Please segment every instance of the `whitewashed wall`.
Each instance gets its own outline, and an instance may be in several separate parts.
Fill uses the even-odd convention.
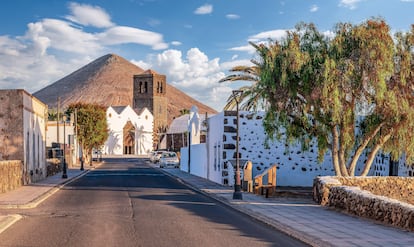
[[[43,179],[47,176],[46,167],[46,126],[47,120],[46,118],[47,106],[36,98],[24,91],[23,93],[23,118],[24,152],[25,156],[23,161],[24,165],[23,171],[25,184],[38,181]]]
[[[200,143],[202,144],[197,144],[191,145],[190,154],[191,154],[190,161],[191,159],[190,172],[192,174],[200,177],[207,178],[207,151],[206,144],[204,143]],[[180,169],[183,171],[188,172],[188,147],[184,147],[180,149]]]
[[[60,144],[64,142],[64,131],[65,133],[65,141],[67,145],[69,141],[69,136],[73,136],[74,134],[74,125],[68,122],[64,125],[62,121],[58,124],[57,125],[57,121],[48,121],[47,126],[47,132],[46,145],[47,147],[51,147],[53,143],[57,143],[59,139]],[[57,138],[58,132],[58,127],[59,129],[59,138]]]
[[[153,148],[153,141],[152,137],[153,133],[153,116],[149,110],[145,108],[139,115],[129,106],[126,106],[119,115],[111,106],[107,110],[107,118],[109,133],[108,139],[104,145],[103,150],[105,154],[119,155],[123,155],[123,129],[127,122],[131,120],[131,122],[135,128],[135,142],[134,153],[138,155],[148,154]]]
[[[325,155],[324,161],[320,164],[317,159],[317,145],[312,143],[309,151],[302,151],[299,144],[286,146],[283,140],[279,141],[269,141],[267,147],[265,144],[266,136],[262,123],[265,112],[260,112],[256,113],[241,111],[239,121],[239,134],[240,138],[239,147],[241,165],[248,160],[252,161],[253,165],[253,176],[257,175],[272,164],[278,164],[277,177],[277,186],[312,186],[313,180],[316,176],[329,176],[334,174],[331,155],[328,151]],[[208,118],[208,130],[206,146],[206,156],[191,156],[191,167],[207,161],[206,175],[201,174],[201,176],[218,183],[226,185],[234,185],[234,173],[233,166],[235,158],[236,134],[236,116],[235,112],[222,112]],[[389,164],[389,157],[380,153],[377,156],[368,175],[381,176],[388,176],[390,171]],[[403,161],[399,161],[398,168],[398,175],[405,176],[414,176],[414,167],[406,166]],[[182,170],[187,171],[188,154],[185,148],[182,152]],[[366,160],[365,154],[360,157],[357,167],[356,175],[360,173],[362,169],[362,165]]]
[[[188,147],[182,147],[180,150],[180,170],[185,171],[183,172],[188,172]],[[196,159],[197,161],[202,158],[201,157],[197,157]],[[191,174],[191,171],[190,172]]]
[[[241,154],[241,166],[247,159],[253,162],[253,176],[257,175],[272,164],[278,164],[277,177],[277,182],[278,186],[312,186],[314,177],[319,176],[334,175],[332,164],[331,153],[326,153],[324,161],[318,164],[317,157],[317,145],[313,142],[309,151],[302,151],[299,144],[286,146],[283,141],[269,141],[267,148],[265,144],[266,136],[262,124],[263,119],[265,112],[260,112],[256,113],[241,111],[239,121],[239,134],[240,138],[239,147],[239,151]],[[226,184],[230,185],[234,184],[234,173],[230,161],[235,159],[236,131],[236,115],[228,116],[230,113],[221,113],[209,118],[208,152],[209,156],[209,179],[222,184]],[[379,154],[376,159],[370,171],[370,175],[377,175],[384,176],[389,174],[389,161],[387,156]],[[357,173],[361,171],[361,164],[365,162],[366,156],[362,156],[359,161],[357,169]]]
[[[190,173],[197,176],[206,178],[207,176],[208,163],[206,158],[207,156],[207,149],[205,143],[200,143],[201,125],[201,119],[198,113],[198,108],[195,106],[193,106],[190,111],[188,123],[188,133],[190,133],[189,143],[191,144],[190,149],[187,147],[181,148],[180,152],[181,154],[180,166],[182,170],[187,172],[190,171]],[[189,157],[191,162],[190,167],[188,165],[188,161]]]
[[[224,119],[224,112],[215,115],[209,118],[208,119],[208,128],[206,146],[208,150],[207,153],[208,168],[207,171],[208,175],[208,179],[220,184],[224,184],[225,180],[229,176],[225,174],[228,173],[228,169],[223,169],[224,162],[223,161],[223,140],[222,142],[224,131],[223,125]],[[222,175],[224,171],[224,176]]]

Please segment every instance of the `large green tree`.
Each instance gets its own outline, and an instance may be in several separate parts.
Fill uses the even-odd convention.
[[[305,150],[313,139],[317,140],[320,160],[327,150],[331,151],[334,170],[338,176],[354,176],[356,165],[362,154],[366,151],[367,157],[360,175],[367,175],[373,161],[379,150],[389,153],[396,159],[404,153],[409,161],[412,160],[414,148],[413,77],[413,32],[397,34],[394,41],[391,35],[389,27],[382,19],[371,19],[359,25],[341,23],[336,26],[333,37],[324,36],[313,24],[299,24],[295,31],[288,31],[285,39],[255,46],[260,59],[260,79],[256,86],[267,103],[267,108],[264,126],[270,137],[279,137],[285,134],[287,142],[300,142]]]
[[[76,127],[77,137],[82,150],[83,158],[87,164],[92,162],[92,153],[93,149],[99,149],[104,144],[108,137],[108,127],[106,117],[106,108],[100,105],[85,103],[73,103],[68,108],[68,112],[76,113]]]

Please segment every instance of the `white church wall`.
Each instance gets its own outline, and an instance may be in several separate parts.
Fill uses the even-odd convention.
[[[136,132],[135,140],[137,141],[135,143],[136,147],[136,151],[135,153],[139,155],[149,154],[153,149],[153,116],[150,111],[146,108],[145,108],[138,117],[138,124],[134,125],[137,131]]]
[[[130,106],[126,106],[120,114],[111,107],[107,108],[107,118],[109,133],[108,139],[104,145],[103,151],[105,154],[118,155],[122,155],[124,151],[123,148],[123,128],[129,120],[135,128],[135,140],[134,153],[138,155],[148,154],[152,150],[152,146],[153,140],[152,141],[153,127],[153,117],[149,110],[144,109],[139,116]]]

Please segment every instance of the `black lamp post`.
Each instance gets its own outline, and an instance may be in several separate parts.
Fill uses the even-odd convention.
[[[64,134],[63,139],[64,144],[63,151],[63,169],[62,178],[64,178],[64,179],[68,177],[67,175],[67,171],[66,156],[65,158],[66,152],[66,135],[65,130],[66,122],[67,118],[65,114],[63,117],[63,136]]]
[[[236,134],[236,162],[235,181],[233,199],[243,200],[242,199],[241,185],[240,174],[239,153],[239,98],[243,92],[242,90],[233,90],[232,93],[234,98],[236,102],[236,111],[237,115],[236,122],[237,129]]]

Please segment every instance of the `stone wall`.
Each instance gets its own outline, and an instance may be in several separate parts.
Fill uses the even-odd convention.
[[[414,194],[414,178],[400,177],[317,177],[314,181],[313,192],[314,200],[322,205],[329,206],[344,210],[349,213],[362,217],[368,218],[412,231],[414,231],[414,207],[412,198]]]
[[[23,147],[24,147],[24,135],[23,137],[24,129],[23,108],[24,108],[22,96],[20,90],[1,90],[0,95],[0,160],[23,160],[25,155]]]
[[[0,193],[4,193],[8,191],[14,190],[22,185],[22,161],[18,160],[9,160],[7,161],[0,161]]]

